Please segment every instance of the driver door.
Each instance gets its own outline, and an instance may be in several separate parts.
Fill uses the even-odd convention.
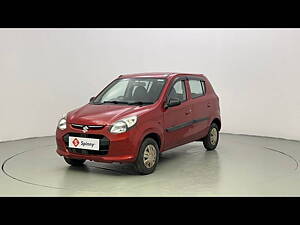
[[[192,119],[190,102],[188,98],[187,91],[187,81],[185,77],[180,77],[175,80],[169,89],[168,94],[166,99],[167,103],[171,98],[178,98],[182,104],[176,106],[170,107],[164,109],[164,121],[165,143],[165,149],[173,148],[182,144],[189,142],[192,136]]]

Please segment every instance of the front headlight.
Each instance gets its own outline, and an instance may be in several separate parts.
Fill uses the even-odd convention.
[[[61,119],[60,119],[57,127],[61,130],[62,130],[66,129],[67,125],[66,116],[65,116]]]
[[[129,128],[135,125],[137,121],[137,116],[132,116],[120,120],[112,124],[112,126],[110,130],[111,133],[115,133],[117,134],[126,132]]]

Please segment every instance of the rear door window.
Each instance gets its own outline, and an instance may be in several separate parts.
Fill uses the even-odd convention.
[[[191,92],[191,94],[192,98],[196,98],[204,95],[205,93],[205,88],[204,81],[203,81],[199,79],[189,79],[189,84]]]

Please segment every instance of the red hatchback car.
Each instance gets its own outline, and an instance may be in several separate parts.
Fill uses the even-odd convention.
[[[122,75],[113,81],[96,96],[91,98],[89,103],[68,113],[58,124],[56,133],[57,153],[63,157],[67,163],[73,166],[80,166],[87,160],[102,162],[133,162],[139,174],[149,174],[154,171],[159,160],[160,153],[169,149],[195,141],[203,141],[204,147],[208,150],[214,150],[218,143],[221,126],[219,99],[209,81],[203,74],[168,73],[144,73],[140,74]]]

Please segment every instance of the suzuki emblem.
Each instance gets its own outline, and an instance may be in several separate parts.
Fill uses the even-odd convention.
[[[84,126],[83,128],[83,132],[86,133],[88,130],[89,129],[88,126]]]

